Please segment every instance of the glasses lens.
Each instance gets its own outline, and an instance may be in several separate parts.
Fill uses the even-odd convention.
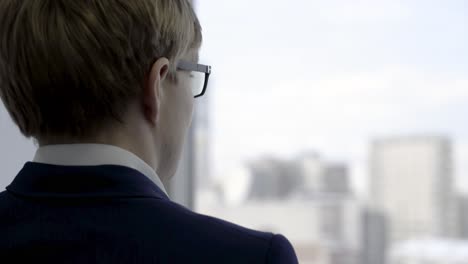
[[[205,73],[192,71],[190,74],[191,82],[192,92],[194,96],[196,96],[200,95],[203,91],[205,79]]]

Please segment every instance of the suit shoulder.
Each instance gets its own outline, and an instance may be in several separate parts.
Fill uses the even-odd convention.
[[[267,232],[263,232],[251,229],[214,217],[194,212],[184,207],[172,202],[163,202],[164,205],[159,208],[163,210],[160,215],[164,215],[164,218],[171,219],[170,222],[164,228],[173,234],[172,239],[178,241],[178,243],[184,243],[191,247],[201,247],[207,251],[211,251],[215,250],[219,256],[230,256],[230,258],[238,258],[238,263],[265,263],[268,255],[274,234]],[[187,236],[194,239],[187,240]]]
[[[177,221],[180,225],[182,221],[184,225],[194,228],[197,230],[206,230],[205,235],[213,234],[228,235],[232,238],[255,241],[255,242],[267,245],[274,235],[272,233],[259,231],[247,228],[228,221],[211,216],[197,213],[185,207],[173,202],[169,202],[164,206],[168,207],[169,212],[166,213],[180,220]]]
[[[202,240],[208,245],[212,243],[216,245],[211,245],[222,251],[224,249],[229,253],[234,248],[248,255],[256,255],[257,260],[263,263],[274,264],[297,264],[298,261],[293,247],[286,237],[280,234],[275,235],[269,232],[263,232],[251,229],[214,217],[197,213],[177,204],[171,202],[166,205],[171,209],[169,215],[174,214],[176,219],[180,219],[179,225],[191,229],[190,233]]]
[[[9,208],[13,206],[12,203],[16,202],[14,201],[16,200],[12,199],[11,195],[5,190],[0,192],[0,209],[4,209]]]
[[[290,242],[282,235],[275,235],[270,241],[269,249],[267,255],[267,262],[265,263],[274,264],[286,263],[289,264],[297,264],[298,262],[296,254]]]

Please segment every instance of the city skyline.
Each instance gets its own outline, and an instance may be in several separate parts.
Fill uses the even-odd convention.
[[[378,138],[372,141],[371,155],[368,166],[373,176],[373,194],[368,200],[359,197],[343,183],[348,177],[347,164],[329,160],[319,151],[310,151],[296,155],[295,159],[284,160],[270,156],[259,157],[248,164],[248,169],[252,178],[250,188],[243,193],[251,193],[244,200],[233,203],[228,201],[215,203],[212,197],[197,208],[203,213],[213,214],[255,229],[282,232],[289,236],[293,244],[298,250],[301,260],[313,263],[350,264],[348,263],[393,264],[396,259],[408,261],[430,259],[431,252],[422,251],[414,252],[412,245],[425,250],[433,249],[438,252],[443,251],[435,245],[440,245],[448,252],[458,252],[461,245],[466,245],[466,228],[458,225],[468,214],[466,201],[461,199],[465,196],[452,187],[452,143],[449,138],[438,136],[413,136]],[[305,254],[309,249],[324,254],[325,258]],[[452,259],[450,255],[438,253],[438,260]],[[285,196],[285,188],[291,194]]]

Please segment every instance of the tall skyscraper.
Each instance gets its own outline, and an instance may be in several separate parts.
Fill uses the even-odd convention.
[[[387,216],[389,223],[389,243],[414,238],[432,236],[436,237],[451,236],[456,231],[455,200],[452,170],[452,146],[450,140],[442,137],[428,137],[406,137],[378,140],[373,143],[371,155],[371,202],[375,209],[382,212]]]
[[[458,230],[458,234],[457,234],[459,239],[468,240],[468,196],[465,194],[459,194],[458,197],[457,201],[458,215],[458,224],[459,222]]]
[[[386,217],[382,213],[372,210],[368,208],[363,208],[361,218],[361,228],[362,232],[361,239],[362,239],[361,246],[362,247],[361,254],[361,264],[386,264],[387,234],[388,231]]]

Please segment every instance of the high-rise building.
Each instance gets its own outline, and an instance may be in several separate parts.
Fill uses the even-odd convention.
[[[320,203],[317,208],[317,213],[321,240],[327,249],[331,264],[360,264],[362,226],[361,225],[361,205],[353,198],[347,195],[328,194],[321,197],[315,197]]]
[[[289,162],[274,158],[263,158],[249,163],[249,167],[252,178],[249,195],[249,199],[257,200],[276,199],[284,199],[293,194],[299,187],[301,185],[300,180],[300,175],[295,171],[293,166]]]
[[[345,194],[351,193],[350,186],[348,168],[345,164],[335,163],[334,164],[330,163],[331,164],[327,164],[324,170],[322,181],[323,181],[323,191],[332,193]]]
[[[322,159],[318,153],[312,152],[308,152],[310,153],[305,153],[299,156],[296,160],[298,171],[303,181],[301,188],[305,193],[317,193],[324,189],[323,182],[324,164]]]
[[[331,163],[323,159],[321,156],[314,152],[300,155],[295,162],[296,171],[300,174],[303,183],[301,186],[302,191],[309,194],[323,193],[343,195],[344,194],[351,194],[349,178],[347,165],[340,163]]]
[[[454,235],[456,229],[455,202],[452,169],[452,148],[450,140],[442,137],[403,137],[375,141],[372,146],[371,161],[371,202],[374,208],[382,212],[388,217],[389,225],[389,243],[420,237],[433,236],[437,237]]]
[[[340,196],[351,194],[348,177],[348,169],[345,164],[337,163],[329,163],[325,161],[317,154],[314,153],[304,154],[292,161],[273,158],[262,158],[252,162],[248,165],[252,178],[251,189],[249,199],[282,199],[294,196],[298,196],[309,197],[323,194]]]
[[[458,229],[458,238],[465,240],[468,240],[468,195],[465,195],[462,194],[458,195],[457,203],[458,213],[458,224],[459,222]]]
[[[361,244],[362,248],[361,253],[361,264],[386,264],[387,234],[387,224],[386,217],[380,212],[373,210],[369,208],[363,208],[362,213],[361,226],[362,234],[361,238],[362,240]]]

